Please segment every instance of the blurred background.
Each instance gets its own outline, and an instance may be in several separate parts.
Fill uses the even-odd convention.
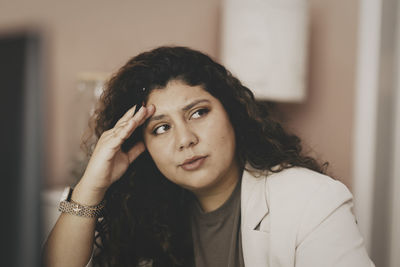
[[[369,252],[376,266],[391,267],[400,266],[400,135],[400,89],[399,80],[400,4],[395,0],[251,0],[247,1],[229,0],[121,0],[117,1],[95,0],[78,1],[22,0],[0,0],[0,73],[2,89],[1,106],[2,173],[1,202],[4,207],[2,214],[2,266],[39,266],[40,248],[57,216],[57,204],[63,188],[78,181],[85,165],[85,159],[80,144],[88,119],[105,80],[132,56],[161,45],[183,45],[202,51],[224,64],[247,85],[255,91],[259,100],[272,102],[278,117],[287,128],[301,137],[304,142],[305,150],[322,161],[329,161],[328,174],[340,180],[350,188],[355,198],[355,213]]]

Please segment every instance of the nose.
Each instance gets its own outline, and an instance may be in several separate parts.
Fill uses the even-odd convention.
[[[177,147],[180,152],[186,148],[189,148],[197,144],[199,140],[195,132],[186,125],[182,125],[182,126],[176,128],[176,137]]]

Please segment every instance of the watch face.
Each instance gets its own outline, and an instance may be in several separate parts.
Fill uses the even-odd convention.
[[[81,210],[83,209],[81,208],[80,208],[78,204],[75,204],[74,209],[73,207],[73,211],[77,213]]]
[[[65,200],[69,201],[72,193],[72,188],[70,187],[66,187],[63,192],[61,197],[60,201],[64,201]]]

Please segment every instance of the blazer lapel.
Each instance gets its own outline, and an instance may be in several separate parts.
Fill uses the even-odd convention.
[[[267,216],[269,211],[267,199],[266,176],[255,177],[248,171],[244,170],[242,178],[241,197],[241,221],[242,247],[244,260],[246,266],[268,266],[269,234],[269,233],[258,229],[263,219]]]

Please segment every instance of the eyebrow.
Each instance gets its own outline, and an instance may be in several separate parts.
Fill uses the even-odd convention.
[[[210,103],[211,102],[207,99],[200,99],[192,102],[182,108],[182,111],[187,111],[191,109],[193,107],[201,103],[206,102]],[[166,117],[166,115],[162,114],[154,116],[152,116],[146,123],[146,125],[150,123],[151,121],[160,120]]]
[[[199,104],[200,103],[206,102],[210,103],[210,101],[206,99],[199,99],[201,100],[196,100],[182,108],[182,111],[187,111],[191,109],[193,107]]]

